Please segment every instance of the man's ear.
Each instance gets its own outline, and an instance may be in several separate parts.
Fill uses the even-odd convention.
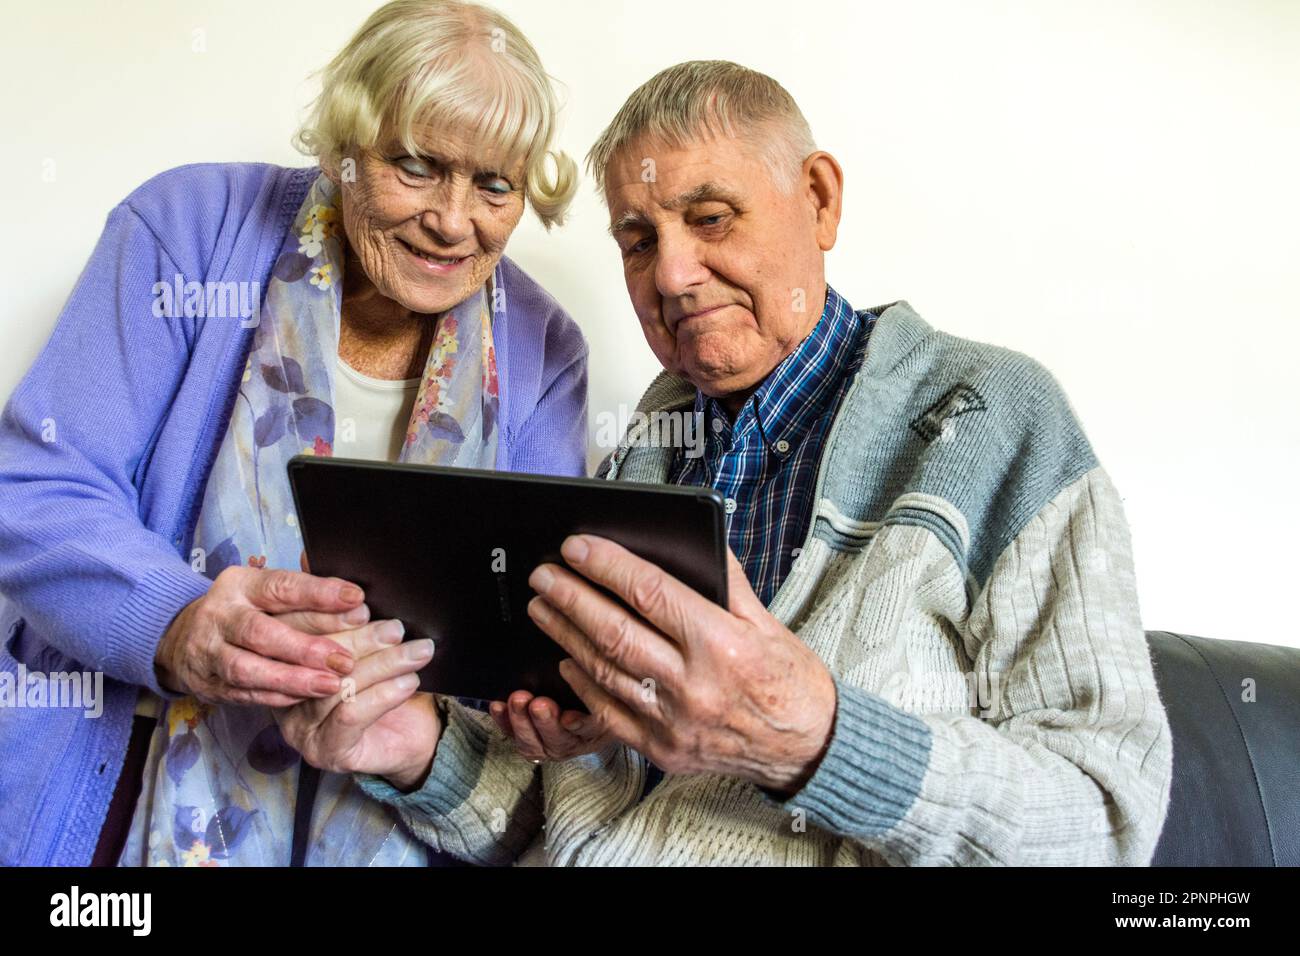
[[[835,243],[842,212],[843,170],[833,156],[823,150],[812,154],[804,161],[801,179],[816,218],[816,235],[819,248],[824,252],[831,250]]]

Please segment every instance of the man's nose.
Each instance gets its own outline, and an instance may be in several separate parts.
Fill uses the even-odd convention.
[[[473,226],[469,213],[469,198],[466,190],[454,187],[440,191],[435,205],[422,214],[421,221],[424,227],[439,236],[443,244],[449,247],[457,246],[473,234]]]
[[[711,274],[701,260],[697,241],[688,235],[669,235],[660,235],[657,248],[656,281],[658,290],[664,298],[677,297],[684,295],[695,287],[708,281]]]

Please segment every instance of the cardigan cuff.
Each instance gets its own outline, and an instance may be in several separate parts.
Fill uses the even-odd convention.
[[[467,801],[479,780],[489,744],[489,730],[477,721],[465,719],[457,713],[457,707],[437,696],[437,703],[443,727],[428,776],[420,789],[405,794],[381,777],[368,774],[355,774],[356,782],[367,795],[376,800],[417,816],[430,817],[445,817]]]
[[[904,818],[919,794],[929,761],[932,734],[925,722],[864,690],[844,684],[836,677],[837,709],[829,746],[813,775],[800,790],[783,801],[760,788],[765,796],[789,814],[801,809],[815,825],[840,835],[858,839],[885,833]]]
[[[207,593],[212,584],[211,580],[179,562],[176,566],[168,565],[153,568],[139,580],[115,613],[107,628],[107,665],[131,683],[148,688],[167,701],[185,696],[161,687],[157,679],[154,662],[158,644],[175,617],[188,604]]]

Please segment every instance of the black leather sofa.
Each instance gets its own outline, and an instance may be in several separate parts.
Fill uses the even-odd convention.
[[[1160,631],[1147,631],[1156,677],[1170,721],[1173,747],[1173,778],[1168,816],[1151,865],[1155,866],[1300,866],[1300,648],[1202,638]]]

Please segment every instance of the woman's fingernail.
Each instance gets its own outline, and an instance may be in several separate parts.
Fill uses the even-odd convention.
[[[575,535],[567,538],[561,546],[561,554],[572,563],[579,563],[587,558],[589,551],[589,546],[584,538]]]
[[[349,602],[354,602],[362,600],[364,593],[359,587],[350,584],[343,586],[340,590],[340,596],[342,600]]]
[[[562,723],[564,728],[571,733],[577,733],[581,731],[585,723],[579,718],[572,718]]]
[[[408,660],[413,661],[425,660],[431,658],[434,652],[434,642],[430,639],[421,639],[407,643],[405,650],[405,655]]]
[[[328,655],[326,661],[326,665],[331,669],[341,675],[347,675],[354,669],[354,662],[351,657],[341,652],[335,652]]]
[[[529,577],[529,585],[536,591],[544,594],[549,590],[554,581],[554,574],[544,565],[535,569]]]
[[[370,609],[364,603],[342,614],[342,619],[345,623],[357,625],[365,624],[369,620],[370,614]]]
[[[401,641],[405,633],[404,626],[400,620],[394,619],[385,622],[379,626],[377,636],[379,641],[383,644],[391,646],[395,645]]]
[[[327,696],[335,694],[340,690],[341,682],[337,677],[323,675],[314,679],[313,684],[313,689],[316,693]]]
[[[410,691],[416,688],[419,682],[419,676],[413,673],[404,675],[396,679],[396,683],[399,689],[403,691]]]

